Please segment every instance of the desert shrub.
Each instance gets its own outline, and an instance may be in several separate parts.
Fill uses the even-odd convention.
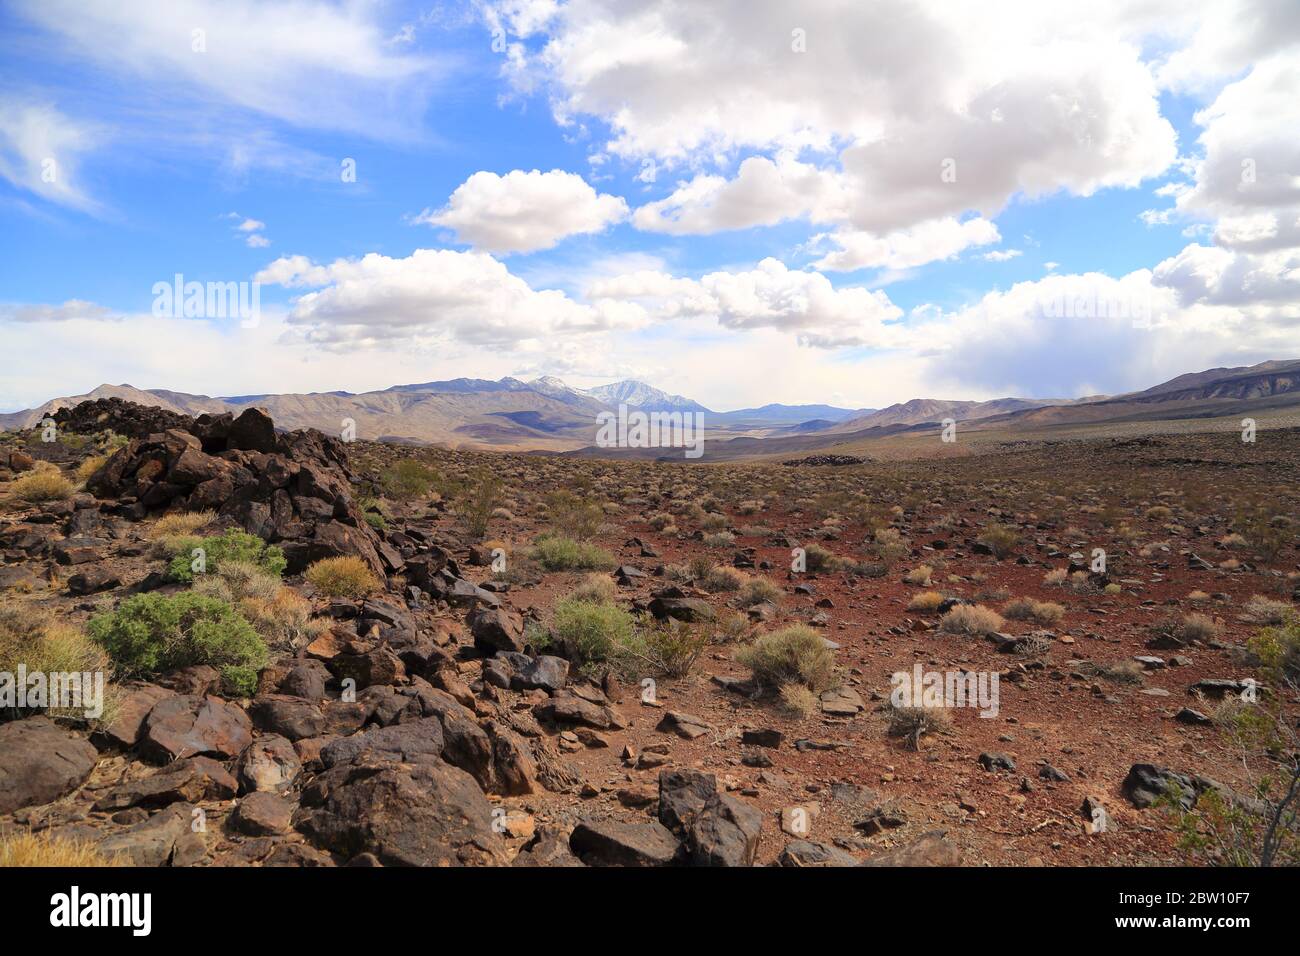
[[[916,594],[911,598],[907,606],[907,610],[920,613],[932,613],[936,612],[945,599],[941,593],[933,591],[925,591]]]
[[[198,543],[175,554],[168,565],[168,574],[172,580],[188,583],[193,582],[196,572],[194,564],[197,559],[194,553],[197,549],[202,551],[203,573],[216,573],[224,562],[237,561],[252,564],[277,577],[283,573],[287,563],[283,552],[279,547],[268,545],[258,537],[236,528],[230,528],[222,534],[198,539]]]
[[[80,462],[75,473],[78,480],[84,483],[107,461],[107,457],[102,455],[94,455]]]
[[[574,599],[590,603],[606,604],[614,602],[617,592],[616,583],[609,577],[602,574],[593,573],[586,576],[569,596]]]
[[[1214,620],[1206,615],[1195,613],[1190,613],[1183,618],[1179,630],[1179,635],[1184,641],[1191,642],[1210,640],[1217,637],[1220,632],[1220,627]]]
[[[425,497],[432,491],[438,479],[437,473],[429,467],[417,461],[407,459],[398,462],[383,470],[380,477],[380,486],[385,496],[398,500],[411,500]]]
[[[537,539],[530,553],[531,558],[546,571],[581,570],[610,570],[615,564],[615,558],[608,552],[592,543],[561,536],[543,535]]]
[[[717,565],[710,568],[700,580],[700,585],[703,589],[713,593],[738,591],[748,579],[747,575],[734,568],[721,565]]]
[[[815,630],[804,625],[793,625],[783,629],[763,634],[750,645],[739,650],[736,655],[736,660],[751,670],[756,681],[767,687],[777,688],[789,683],[798,683],[815,692],[821,692],[834,686],[837,680],[832,652]]]
[[[106,857],[92,844],[56,836],[48,830],[38,834],[27,831],[16,831],[0,836],[0,867],[43,867],[47,868],[84,867],[113,867],[130,865],[129,858],[124,856]]]
[[[702,540],[702,544],[706,547],[713,548],[729,547],[735,544],[735,535],[727,531],[721,531],[714,533],[705,535]]]
[[[892,565],[903,558],[909,551],[907,544],[902,540],[901,533],[894,527],[882,527],[875,531],[871,549],[878,560],[888,566]]]
[[[676,563],[664,565],[664,576],[667,580],[678,583],[683,583],[693,580],[690,567],[686,564]]]
[[[594,501],[567,490],[560,490],[551,493],[545,498],[549,522],[557,538],[569,538],[580,542],[584,542],[595,536],[599,530],[604,518],[603,509]]]
[[[1003,615],[1012,620],[1029,620],[1042,625],[1050,625],[1060,620],[1064,613],[1064,608],[1060,605],[1053,602],[1041,602],[1031,598],[1019,598],[1007,604],[1003,609]]]
[[[283,586],[279,577],[256,564],[245,560],[231,560],[223,562],[213,573],[202,575],[192,588],[195,592],[233,603],[237,603],[246,598],[268,599],[274,596]]]
[[[319,592],[329,597],[348,598],[361,598],[380,588],[380,582],[367,563],[359,557],[349,555],[323,559],[315,562],[307,568],[304,577]]]
[[[781,589],[765,577],[753,577],[745,581],[739,592],[737,601],[740,607],[749,607],[765,602],[778,603],[782,595]]]
[[[1058,568],[1050,571],[1044,575],[1043,583],[1052,586],[1063,586],[1069,578],[1068,569]]]
[[[753,626],[748,617],[744,613],[723,611],[719,616],[713,627],[713,643],[734,643],[747,638],[753,630]]]
[[[1201,604],[1210,601],[1210,596],[1207,592],[1197,589],[1190,592],[1187,596],[1187,600],[1194,604]]]
[[[1164,521],[1169,519],[1172,515],[1171,509],[1165,506],[1154,506],[1147,509],[1145,514],[1148,519],[1159,521]]]
[[[818,712],[820,705],[820,700],[817,694],[801,683],[792,683],[783,684],[778,690],[778,705],[780,710],[787,715],[796,718],[806,718],[812,716]]]
[[[669,527],[673,525],[673,519],[671,515],[664,513],[659,513],[649,517],[647,524],[654,530],[668,532]]]
[[[610,658],[622,673],[630,677],[644,673],[646,666],[658,674],[674,677],[685,677],[690,673],[709,643],[709,632],[702,627],[672,620],[661,622],[652,622],[616,639],[610,653]]]
[[[1114,683],[1127,684],[1140,684],[1144,682],[1145,676],[1143,667],[1139,662],[1129,659],[1104,664],[1097,664],[1093,662],[1084,662],[1077,666],[1080,673],[1101,678]]]
[[[248,596],[237,603],[240,612],[266,641],[273,647],[295,650],[309,643],[329,628],[329,624],[324,620],[312,618],[312,603],[288,587],[281,587],[273,595],[264,597]]]
[[[921,737],[925,734],[943,731],[951,726],[951,718],[945,709],[934,707],[899,707],[891,704],[887,709],[887,732],[889,736],[903,738],[911,749],[919,750]]]
[[[13,483],[11,491],[14,497],[27,502],[36,503],[68,498],[73,493],[73,485],[64,477],[56,466],[42,462],[33,470],[21,476]]]
[[[1274,626],[1284,624],[1294,613],[1294,608],[1290,603],[1255,594],[1248,600],[1243,609],[1244,616],[1251,623],[1268,626]]]
[[[14,603],[0,603],[0,672],[14,675],[22,664],[28,673],[100,673],[104,675],[103,711],[96,719],[102,724],[111,723],[117,713],[121,698],[118,688],[108,682],[113,670],[109,655],[80,629],[39,609]],[[64,708],[49,707],[43,710],[50,717],[77,720],[85,719],[90,702],[85,706]]]
[[[149,530],[148,535],[152,540],[190,536],[215,520],[215,512],[208,510],[193,512],[174,512],[163,516],[156,521]]]
[[[987,635],[1001,631],[1005,625],[1003,618],[993,610],[977,605],[957,605],[951,609],[940,619],[939,628],[942,632],[980,636]]]
[[[205,664],[219,668],[229,689],[240,696],[250,695],[255,687],[257,672],[268,658],[266,643],[247,620],[227,602],[191,592],[172,595],[141,594],[128,599],[114,611],[96,615],[87,623],[90,636],[103,647],[125,676],[152,675],[195,664]]]
[[[467,531],[476,541],[486,535],[490,521],[502,498],[503,490],[502,482],[486,469],[479,469],[464,486],[457,498],[456,505],[457,514],[465,526]]]
[[[806,570],[813,573],[831,570],[835,560],[833,555],[826,549],[815,543],[810,543],[804,549]]]
[[[728,520],[725,514],[714,513],[710,512],[705,514],[700,521],[700,526],[703,531],[720,531],[726,528],[728,524]]]
[[[632,641],[635,625],[630,613],[622,607],[614,604],[593,602],[570,597],[559,601],[555,606],[551,635],[554,643],[562,647],[571,660],[580,665],[607,661],[618,647],[629,645]]]
[[[905,583],[923,587],[928,587],[931,583],[933,572],[933,568],[928,565],[921,565],[906,574],[903,579]]]
[[[978,542],[987,546],[998,559],[1002,559],[1011,555],[1019,543],[1020,537],[1015,530],[1004,525],[994,524],[986,528],[982,534],[977,538]]]

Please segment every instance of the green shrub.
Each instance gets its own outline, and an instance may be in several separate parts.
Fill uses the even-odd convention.
[[[87,627],[92,638],[106,649],[123,674],[147,676],[197,664],[219,667],[229,690],[242,697],[253,693],[257,672],[269,657],[266,644],[252,626],[228,602],[188,591],[173,595],[143,594],[128,599],[114,611],[93,616]]]
[[[555,605],[552,633],[555,642],[564,648],[570,659],[579,665],[608,660],[618,646],[625,647],[631,644],[634,632],[634,622],[628,611],[618,605],[592,602],[570,597],[560,601]]]
[[[221,535],[205,537],[192,544],[192,539],[183,542],[192,545],[173,555],[168,569],[169,575],[173,580],[188,583],[194,580],[195,549],[202,549],[205,574],[218,572],[224,562],[237,561],[250,563],[278,577],[283,573],[287,563],[282,550],[275,546],[268,546],[261,538],[232,527]]]
[[[407,459],[399,462],[385,469],[380,475],[380,484],[385,496],[399,500],[410,500],[427,496],[433,488],[438,478],[437,473],[427,466],[419,462]]]
[[[575,570],[610,570],[616,562],[612,554],[587,541],[577,541],[571,538],[546,535],[537,539],[530,555],[545,571]]]
[[[800,683],[814,692],[825,691],[835,686],[837,680],[832,652],[817,632],[806,625],[793,625],[783,629],[763,634],[749,646],[739,649],[735,660],[752,670],[756,682],[776,689],[788,683]]]
[[[503,485],[491,472],[484,468],[477,471],[461,490],[456,501],[456,513],[474,540],[480,540],[486,535],[490,522],[502,499]]]
[[[560,490],[548,495],[546,499],[547,511],[551,525],[559,537],[565,537],[585,541],[594,536],[599,530],[604,518],[604,511],[596,502],[566,490]]]

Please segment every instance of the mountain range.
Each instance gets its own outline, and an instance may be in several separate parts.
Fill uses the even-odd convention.
[[[592,448],[599,415],[625,405],[630,409],[702,414],[711,452],[731,457],[813,449],[895,433],[946,419],[989,426],[1018,423],[1040,426],[1201,417],[1300,404],[1300,359],[1185,374],[1140,392],[1073,399],[1004,398],[981,402],[916,398],[881,409],[852,409],[824,404],[791,405],[777,404],[719,412],[685,396],[671,394],[631,379],[583,390],[550,376],[525,381],[510,377],[494,380],[466,378],[403,385],[362,393],[342,391],[212,397],[168,390],[104,384],[83,395],[54,398],[36,408],[0,415],[0,429],[30,428],[53,411],[88,399],[116,397],[189,415],[241,411],[250,405],[266,409],[282,429],[313,427],[335,435],[351,420],[360,438],[461,447],[603,453]],[[650,456],[655,449],[626,452]]]

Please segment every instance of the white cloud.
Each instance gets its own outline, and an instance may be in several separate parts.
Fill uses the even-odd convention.
[[[0,100],[0,175],[15,186],[53,202],[90,212],[98,212],[101,205],[86,192],[81,182],[80,165],[83,155],[100,145],[103,134],[97,126],[71,119],[50,104],[24,100],[11,96],[2,96]]]
[[[246,0],[170,0],[166,3],[121,3],[110,0],[19,0],[15,7],[21,15],[59,37],[83,56],[127,76],[131,81],[150,80],[170,94],[178,89],[304,126],[344,130],[372,137],[408,137],[417,126],[431,83],[447,71],[446,64],[405,52],[386,41],[391,32],[379,20],[381,5],[300,0],[276,5]]]
[[[703,173],[679,185],[669,197],[648,203],[636,211],[632,222],[639,229],[676,235],[696,235],[743,228],[772,225],[787,219],[805,217],[817,223],[843,219],[848,203],[844,182],[836,174],[797,160],[787,153],[772,159],[755,156],[742,161],[734,179]]]
[[[893,0],[848,6],[830,1],[802,4],[797,14],[779,0],[724,0],[708,4],[643,5],[627,0],[573,0],[544,21],[546,43],[523,70],[528,83],[547,82],[556,117],[569,125],[596,116],[612,129],[606,149],[615,155],[721,168],[746,150],[775,155],[746,158],[731,180],[702,170],[665,198],[638,209],[637,227],[677,234],[694,234],[805,217],[879,234],[974,210],[992,217],[1016,194],[1035,196],[1063,190],[1082,196],[1106,187],[1131,186],[1164,170],[1176,157],[1174,130],[1160,114],[1156,84],[1134,38],[1159,26],[1156,13],[1104,4],[1095,24],[1083,17],[1073,26],[1053,4],[1014,3],[997,15],[978,5]],[[792,34],[798,28],[806,38],[806,53],[795,52]],[[810,153],[825,158],[838,154],[838,164],[797,159]],[[945,160],[954,160],[956,176],[943,177]]]
[[[0,305],[0,320],[27,323],[65,322],[75,320],[86,320],[91,321],[118,318],[117,314],[107,307],[88,301],[72,299],[59,305],[43,304],[16,304]]]
[[[643,272],[593,283],[586,295],[594,301],[614,300],[642,304],[662,319],[706,317],[715,319],[720,326],[739,332],[768,328],[794,333],[799,344],[822,348],[857,346],[888,347],[901,341],[901,330],[893,324],[903,313],[883,292],[857,287],[834,288],[821,273],[791,270],[777,260],[769,257],[748,272],[712,272],[695,281],[661,273]]]
[[[598,193],[578,175],[557,169],[549,172],[515,170],[502,176],[486,171],[476,172],[454,191],[446,207],[436,212],[426,210],[414,221],[454,229],[458,240],[481,250],[496,253],[529,252],[550,248],[567,236],[600,232],[627,217],[629,208],[623,198]]]
[[[910,228],[899,230],[883,235],[845,230],[823,237],[839,247],[813,264],[815,268],[832,271],[849,271],[865,268],[882,268],[892,270],[903,270],[934,261],[953,258],[968,248],[999,242],[1001,237],[995,225],[977,216],[964,222],[951,218],[927,221]]]
[[[1279,56],[1256,65],[1247,76],[1223,88],[1212,104],[1196,114],[1196,122],[1204,128],[1197,142],[1205,154],[1193,164],[1193,182],[1176,195],[1176,209],[1188,217],[1217,220],[1215,242],[1226,246],[1257,251],[1300,246],[1300,139],[1294,132],[1300,125],[1300,60]]]
[[[358,260],[340,260],[322,267],[301,256],[277,259],[254,277],[262,283],[318,288],[297,298],[287,320],[308,342],[330,348],[391,347],[400,342],[429,343],[448,340],[483,346],[511,347],[561,336],[637,326],[646,318],[643,310],[633,303],[607,302],[590,305],[575,302],[559,290],[534,290],[490,254],[421,248],[403,259],[371,253]]]
[[[998,262],[1008,261],[1023,255],[1022,251],[1017,249],[1008,249],[1004,250],[994,250],[983,254],[982,257],[985,261]]]
[[[1117,279],[1098,273],[1047,276],[1040,280],[1017,283],[1005,292],[990,292],[965,309],[929,316],[912,329],[911,353],[925,358],[931,394],[953,389],[1009,394],[1070,397],[1102,391],[1112,394],[1145,388],[1188,371],[1288,357],[1300,352],[1300,322],[1284,308],[1243,309],[1224,304],[1213,288],[1176,288],[1170,280],[1181,273],[1177,256],[1152,270],[1139,270]],[[1192,258],[1202,247],[1189,247],[1182,255]]]

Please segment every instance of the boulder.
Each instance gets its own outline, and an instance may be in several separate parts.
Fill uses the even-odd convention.
[[[0,725],[0,816],[24,807],[49,803],[70,792],[86,780],[97,762],[98,754],[94,747],[84,739],[67,732],[44,716],[35,716]]]
[[[163,699],[155,706],[146,719],[140,743],[141,755],[159,762],[168,762],[190,756],[204,755],[224,759],[236,756],[252,742],[251,723],[244,711],[236,705],[215,697],[195,695],[179,695]]]
[[[476,648],[488,655],[499,651],[522,652],[525,647],[523,619],[517,614],[507,608],[479,608],[471,612],[467,620]]]
[[[589,820],[577,824],[570,837],[569,844],[572,853],[588,866],[656,867],[669,865],[677,861],[681,848],[679,840],[665,827],[656,821],[625,823],[613,820]]]
[[[366,758],[336,766],[318,777],[303,793],[303,805],[296,816],[296,826],[319,846],[349,859],[370,852],[385,866],[504,865],[507,861],[501,837],[492,830],[492,808],[472,777],[461,770],[435,758],[416,764]]]

